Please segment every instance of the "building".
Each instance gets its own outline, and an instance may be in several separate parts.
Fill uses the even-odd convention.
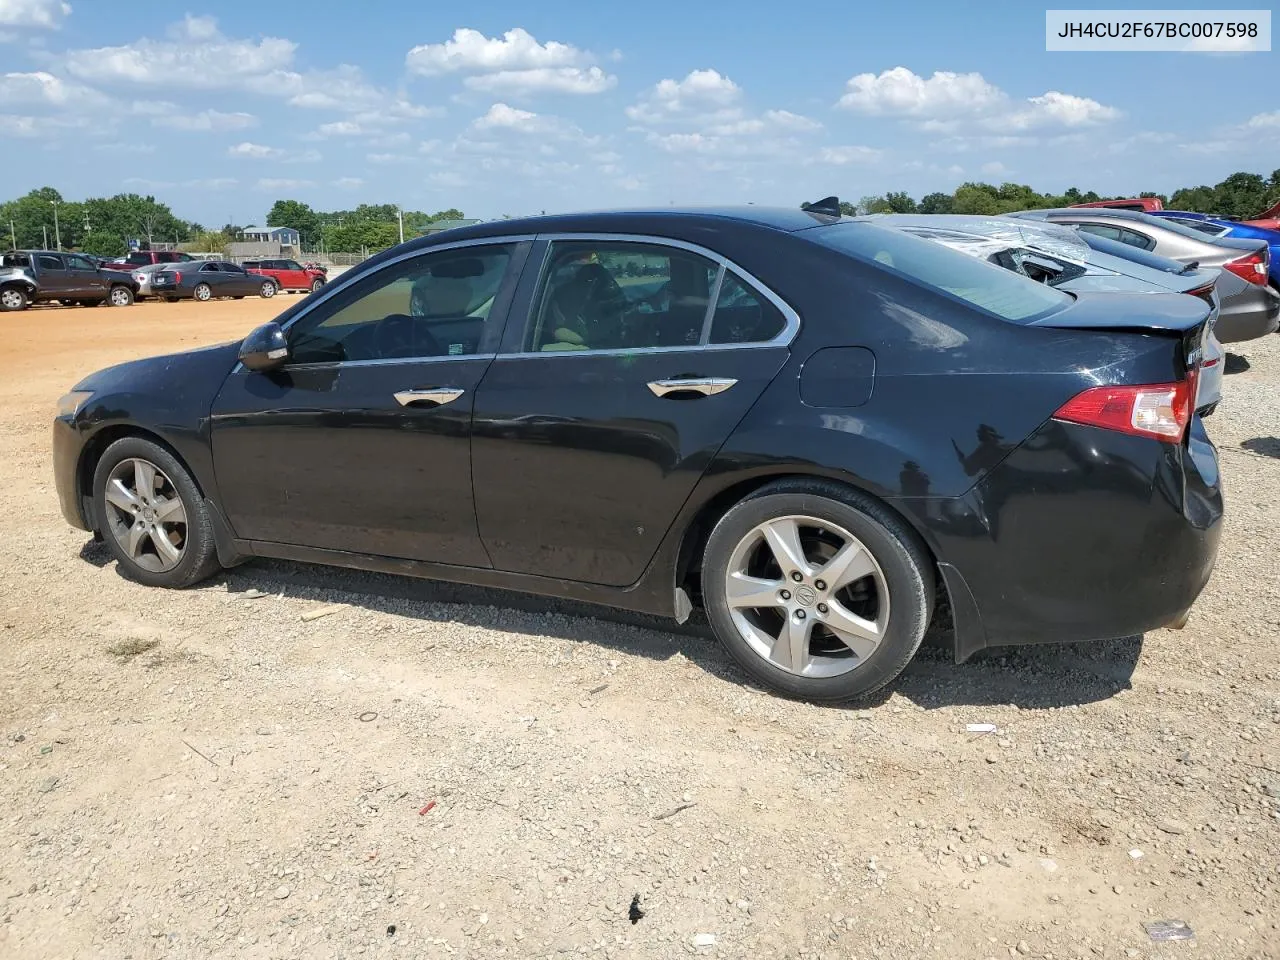
[[[446,219],[434,221],[428,224],[419,231],[419,236],[425,236],[435,234],[450,229],[471,225],[482,221],[477,218],[475,219]]]
[[[301,255],[300,235],[296,229],[287,227],[272,227],[248,226],[241,231],[242,241],[228,244],[227,255],[234,260],[268,257],[297,257]]]

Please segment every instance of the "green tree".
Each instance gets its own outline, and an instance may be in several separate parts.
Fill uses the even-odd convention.
[[[890,192],[885,195],[883,199],[893,213],[914,213],[918,212],[918,207],[914,199],[904,192]]]
[[[1001,212],[1001,203],[997,189],[990,184],[967,182],[958,187],[954,194],[951,212],[957,214],[994,215]]]
[[[1267,183],[1261,175],[1243,172],[1238,172],[1230,175],[1215,187],[1215,199],[1218,210],[1209,212],[1217,212],[1229,217],[1248,218],[1256,215],[1267,207],[1268,187]]]
[[[953,212],[953,199],[951,195],[938,192],[934,192],[923,197],[918,208],[918,212],[926,214],[949,214]]]
[[[79,246],[85,252],[106,257],[116,257],[125,255],[128,251],[127,244],[124,238],[119,235],[103,231],[93,231],[85,235]]]
[[[1176,190],[1171,196],[1169,205],[1171,209],[1193,212],[1208,213],[1215,212],[1216,194],[1214,188],[1204,185]]]
[[[313,237],[318,234],[320,225],[320,216],[307,204],[294,200],[276,200],[267,215],[266,226],[293,228],[306,237]]]

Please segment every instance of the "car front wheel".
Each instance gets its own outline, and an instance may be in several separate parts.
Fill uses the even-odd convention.
[[[111,288],[107,301],[110,306],[116,307],[131,306],[134,302],[134,294],[128,287],[122,286],[115,286]]]
[[[324,280],[318,279],[313,280],[311,284],[310,289],[312,293],[319,291],[324,285]]]
[[[18,287],[8,287],[0,291],[0,311],[17,311],[25,309],[28,304],[27,293]]]
[[[270,298],[275,296],[278,288],[274,282],[269,281],[262,283],[260,289],[260,296],[263,298]]]
[[[702,590],[708,615],[716,634],[740,665],[758,681],[779,693],[813,701],[834,702],[867,698],[895,679],[911,660],[925,635],[931,615],[934,584],[931,562],[906,525],[883,505],[844,487],[819,481],[785,481],[762,489],[730,509],[711,532],[703,559]]]
[[[99,527],[124,576],[150,586],[185,587],[211,576],[218,568],[212,525],[204,501],[188,471],[163,446],[139,437],[127,437],[109,445],[96,467],[94,477],[94,503]]]

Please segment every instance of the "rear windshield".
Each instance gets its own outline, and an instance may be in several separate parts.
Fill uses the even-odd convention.
[[[1068,305],[1073,300],[1067,294],[995,265],[900,231],[883,229],[866,223],[839,223],[806,231],[805,236],[836,250],[943,293],[1004,320],[1017,323],[1029,323]]]
[[[1160,271],[1177,275],[1189,272],[1191,268],[1177,261],[1157,255],[1138,247],[1085,231],[1080,231],[1080,236],[1092,249]]]

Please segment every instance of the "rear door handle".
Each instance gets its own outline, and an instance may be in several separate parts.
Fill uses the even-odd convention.
[[[451,402],[464,394],[465,390],[461,388],[432,388],[428,389],[414,389],[401,391],[394,394],[395,399],[401,406],[424,405],[443,405]]]
[[[657,397],[665,397],[672,394],[689,393],[695,393],[705,396],[710,396],[724,392],[736,384],[738,380],[729,378],[715,378],[676,378],[650,381],[647,386]]]

